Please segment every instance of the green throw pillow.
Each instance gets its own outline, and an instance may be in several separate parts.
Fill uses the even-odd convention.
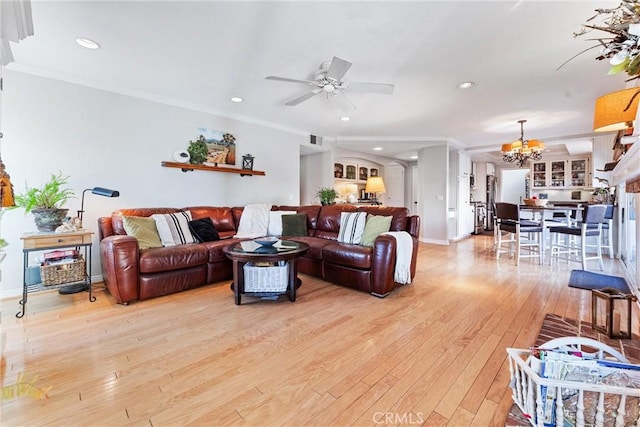
[[[282,236],[308,236],[307,229],[307,214],[294,214],[292,215],[282,215]]]
[[[159,236],[155,221],[153,218],[149,217],[123,216],[123,226],[127,234],[128,235],[134,237],[138,240],[139,248],[142,249],[157,248],[163,246]]]
[[[364,229],[361,240],[360,245],[365,246],[373,246],[376,238],[381,234],[389,231],[391,223],[393,216],[384,216],[368,215]]]

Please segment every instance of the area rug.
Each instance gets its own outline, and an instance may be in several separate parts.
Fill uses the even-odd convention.
[[[619,290],[626,294],[631,293],[626,281],[623,277],[612,276],[603,274],[595,273],[583,270],[572,270],[569,281],[568,286],[571,287],[589,290],[607,288],[614,288]]]
[[[611,339],[606,335],[592,329],[590,322],[578,321],[553,314],[546,314],[539,333],[532,346],[538,347],[550,340],[556,338],[568,336],[578,336],[591,338],[602,342],[617,350],[625,356],[631,363],[640,364],[640,336],[633,334],[632,339]],[[514,402],[506,420],[505,426],[531,426],[528,420],[523,414]]]

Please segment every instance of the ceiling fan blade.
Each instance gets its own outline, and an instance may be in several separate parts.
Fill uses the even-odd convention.
[[[392,84],[375,83],[359,82],[348,82],[348,86],[349,90],[385,94],[392,94],[394,90],[394,85]]]
[[[356,107],[350,99],[343,92],[337,94],[333,96],[333,98],[336,102],[341,110],[345,113],[350,113],[357,109],[356,108]]]
[[[312,91],[292,100],[285,103],[285,105],[290,106],[295,106],[311,98],[317,94],[319,92]]]
[[[349,69],[351,67],[352,63],[338,57],[334,56],[331,62],[331,64],[327,72],[326,77],[334,79],[340,81],[344,76]]]
[[[299,83],[312,84],[315,82],[308,80],[294,79],[282,77],[274,76],[268,76],[264,78],[266,79],[280,81],[290,82]]]

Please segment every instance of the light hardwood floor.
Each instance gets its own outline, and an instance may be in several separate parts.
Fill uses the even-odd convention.
[[[225,425],[425,425],[476,426],[503,425],[512,403],[505,347],[530,347],[547,312],[590,321],[590,292],[567,287],[569,273],[579,264],[539,265],[524,259],[518,268],[510,258],[495,261],[490,236],[476,236],[449,246],[420,244],[416,281],[382,299],[305,276],[295,304],[287,300],[250,302],[237,307],[227,282],[126,306],[117,305],[109,295],[99,290],[96,303],[88,303],[86,293],[66,297],[50,291],[30,295],[25,318],[16,320],[17,299],[2,300],[1,328],[7,335],[3,372],[4,385],[12,383],[20,372],[39,376],[38,385],[51,387],[47,401],[23,397],[2,401],[1,425],[6,426],[126,426]],[[617,262],[605,259],[605,274],[623,274]],[[634,320],[634,332],[638,333],[638,321]]]

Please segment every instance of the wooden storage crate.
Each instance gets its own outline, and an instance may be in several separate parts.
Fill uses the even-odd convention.
[[[69,263],[55,264],[43,266],[40,267],[41,283],[45,286],[50,286],[82,281],[86,279],[86,264],[84,259],[81,257]]]
[[[286,292],[288,284],[288,264],[281,266],[272,266],[264,267],[252,265],[249,263],[244,265],[244,292]]]

